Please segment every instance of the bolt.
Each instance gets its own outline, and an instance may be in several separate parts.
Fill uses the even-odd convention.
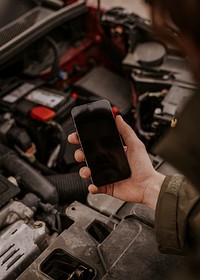
[[[34,222],[33,227],[35,228],[39,228],[43,226],[43,223],[39,221],[35,221],[37,222]]]

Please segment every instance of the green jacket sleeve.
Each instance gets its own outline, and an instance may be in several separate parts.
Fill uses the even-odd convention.
[[[200,194],[197,188],[196,188],[182,175],[175,175],[171,176],[166,176],[161,189],[158,200],[156,208],[155,217],[155,223],[156,237],[158,245],[159,250],[164,253],[171,253],[184,255],[189,253],[191,251],[200,249]]]

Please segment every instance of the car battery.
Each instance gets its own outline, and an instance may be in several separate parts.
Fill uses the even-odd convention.
[[[29,135],[33,143],[35,143],[37,151],[37,157],[41,162],[46,163],[49,154],[57,145],[61,140],[59,137],[63,139],[66,138],[66,134],[64,137],[64,131],[62,128],[62,123],[71,118],[70,112],[76,103],[76,99],[71,96],[71,92],[63,92],[45,87],[43,81],[38,81],[34,82],[30,81],[25,81],[15,80],[11,85],[0,92],[0,103],[2,114],[8,112],[12,114],[17,128],[23,128]],[[64,139],[62,142],[66,142]]]

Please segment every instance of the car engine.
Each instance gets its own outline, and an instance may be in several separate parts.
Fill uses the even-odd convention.
[[[184,109],[185,102],[197,89],[184,58],[175,50],[156,38],[148,20],[129,10],[122,7],[115,7],[105,10],[99,5],[93,6],[82,0],[7,0],[0,3],[0,233],[0,280],[53,279],[57,280],[124,279],[161,279],[185,260],[181,257],[160,254],[157,249],[154,233],[154,213],[146,207],[132,203],[126,203],[104,195],[90,196],[87,189],[90,182],[80,178],[78,171],[83,164],[75,162],[74,155],[75,147],[67,142],[67,136],[75,130],[70,112],[74,106],[104,98],[110,101],[115,115],[120,114],[143,141],[155,168],[166,174],[174,171],[173,167],[153,153],[152,147],[160,138],[168,127],[175,125],[180,112]]]

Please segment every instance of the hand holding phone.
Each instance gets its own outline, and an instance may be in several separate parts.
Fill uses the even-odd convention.
[[[127,160],[122,141],[118,132],[110,103],[106,100],[100,100],[74,107],[72,110],[72,115],[77,132],[79,137],[80,143],[85,155],[86,164],[87,164],[91,171],[91,177],[92,183],[98,187],[110,184],[129,178],[131,174],[130,168]]]

